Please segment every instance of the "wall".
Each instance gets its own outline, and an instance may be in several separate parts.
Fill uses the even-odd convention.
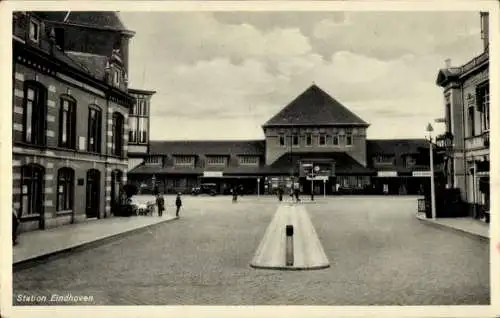
[[[302,128],[267,128],[263,130],[266,137],[266,164],[269,165],[271,164],[284,154],[290,151],[290,136],[293,132],[299,135],[299,146],[294,146],[292,152],[346,152],[362,165],[366,166],[367,162],[366,155],[366,128],[353,128],[353,142],[352,146],[347,146],[339,141],[339,145],[333,145],[332,137],[333,133],[343,128],[330,127],[326,128],[308,127]],[[327,145],[320,146],[314,136],[320,134],[327,134]],[[307,146],[305,137],[307,133],[313,133],[313,146]],[[287,139],[287,143],[285,147],[279,146],[279,134],[284,134]]]

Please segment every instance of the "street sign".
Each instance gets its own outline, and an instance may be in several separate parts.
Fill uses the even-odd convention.
[[[397,177],[397,171],[379,171],[377,174],[378,177]]]
[[[206,177],[221,177],[223,176],[223,172],[221,171],[204,171],[203,176]]]
[[[414,171],[412,174],[413,177],[429,177],[431,176],[431,172],[429,171]]]

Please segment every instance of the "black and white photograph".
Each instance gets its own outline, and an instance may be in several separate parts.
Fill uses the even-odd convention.
[[[282,5],[275,11],[265,6],[257,10],[231,1],[231,10],[216,6],[178,10],[167,5],[117,1],[116,9],[103,9],[90,0],[86,5],[42,5],[22,11],[10,3],[11,47],[5,71],[11,67],[11,89],[6,91],[4,111],[2,145],[4,173],[2,191],[7,193],[2,222],[10,224],[6,211],[11,209],[12,230],[1,234],[12,255],[12,269],[6,264],[12,277],[10,313],[24,306],[35,312],[42,306],[416,306],[475,306],[492,310],[493,266],[500,250],[495,232],[498,216],[494,209],[494,174],[490,175],[491,123],[498,110],[491,111],[490,100],[497,102],[498,83],[490,80],[490,62],[499,26],[495,2],[484,1],[483,6],[431,10],[420,3],[403,10],[376,9],[376,3],[358,1],[360,10],[336,8],[321,10]]]

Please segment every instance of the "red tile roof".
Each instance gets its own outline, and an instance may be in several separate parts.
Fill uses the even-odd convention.
[[[313,126],[324,125],[354,125],[369,126],[366,122],[352,112],[320,88],[313,84],[278,113],[265,123],[262,127],[276,126],[299,125],[309,125]]]

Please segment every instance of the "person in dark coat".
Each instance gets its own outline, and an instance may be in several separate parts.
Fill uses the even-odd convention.
[[[13,206],[12,209],[12,237],[13,245],[17,245],[18,243],[18,228],[20,223],[17,211]]]
[[[179,217],[179,212],[182,206],[182,204],[181,193],[179,192],[176,198],[175,205],[176,203],[176,217]]]
[[[295,193],[295,198],[297,202],[300,202],[299,193],[299,189],[297,188],[295,188],[294,193],[295,191],[294,195]]]
[[[157,194],[156,201],[157,206],[158,210],[158,215],[161,217],[165,208],[165,202],[164,198],[161,194]]]
[[[237,191],[237,187],[233,187],[232,192],[232,202],[235,203],[237,202],[237,198],[238,194]]]
[[[283,199],[283,190],[280,186],[280,188],[278,188],[278,196],[280,203]]]

